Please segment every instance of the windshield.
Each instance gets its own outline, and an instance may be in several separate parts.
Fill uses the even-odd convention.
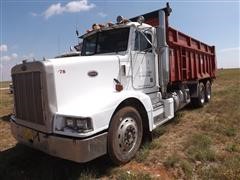
[[[84,38],[83,42],[82,55],[83,56],[93,55],[96,54],[118,52],[127,50],[129,34],[129,28],[122,28],[120,29],[116,29],[99,32],[96,33],[88,37]]]

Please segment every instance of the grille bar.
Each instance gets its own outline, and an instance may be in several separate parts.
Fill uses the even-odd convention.
[[[15,100],[16,117],[22,120],[37,124],[44,125],[43,103],[43,99],[41,91],[42,87],[41,78],[41,73],[39,72],[26,72],[28,73],[17,74],[13,74],[12,79],[13,77],[13,84]]]

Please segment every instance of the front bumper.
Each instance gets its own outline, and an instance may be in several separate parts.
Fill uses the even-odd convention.
[[[82,139],[66,137],[58,136],[50,134],[47,134],[30,129],[22,126],[11,120],[11,127],[12,133],[17,140],[19,142],[26,145],[44,152],[51,155],[65,159],[77,162],[87,162],[94,159],[107,153],[107,132],[97,135],[93,137]]]

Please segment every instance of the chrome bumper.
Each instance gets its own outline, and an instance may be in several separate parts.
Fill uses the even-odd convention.
[[[65,159],[77,162],[87,162],[94,159],[107,153],[107,132],[101,134],[96,136],[84,139],[80,139],[69,137],[64,137],[53,135],[45,134],[19,125],[13,121],[11,121],[11,127],[12,133],[18,142],[39,150],[51,155]]]

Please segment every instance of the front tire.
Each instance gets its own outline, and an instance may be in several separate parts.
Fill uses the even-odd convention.
[[[129,106],[121,109],[115,113],[111,121],[108,134],[108,154],[113,163],[117,165],[124,164],[130,161],[135,155],[141,144],[142,140],[143,133],[142,120],[141,116],[135,108]]]

